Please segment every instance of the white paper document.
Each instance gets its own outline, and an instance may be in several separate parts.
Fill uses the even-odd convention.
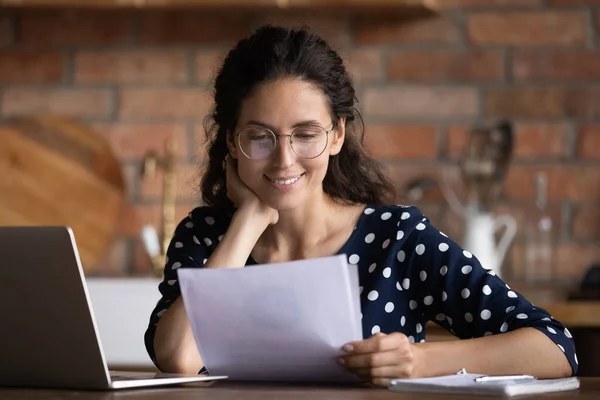
[[[357,265],[348,265],[345,255],[233,269],[206,269],[184,268],[177,270],[184,303],[198,348],[207,369],[214,375],[228,375],[230,379],[245,380],[266,380],[348,382],[357,381],[356,377],[336,362],[336,358],[343,354],[341,347],[348,342],[362,339],[358,274]]]

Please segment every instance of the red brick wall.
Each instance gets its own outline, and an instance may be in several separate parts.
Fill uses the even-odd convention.
[[[121,161],[128,184],[128,199],[133,210],[123,222],[122,233],[106,262],[93,270],[98,273],[146,273],[151,268],[138,239],[141,223],[159,223],[160,179],[141,183],[137,173],[142,155],[149,149],[160,150],[167,136],[175,136],[181,144],[178,155],[179,176],[178,219],[197,203],[197,170],[203,138],[202,119],[210,107],[209,82],[219,59],[233,42],[264,22],[309,23],[339,49],[354,76],[366,125],[366,140],[373,154],[385,163],[400,193],[404,184],[418,176],[439,177],[440,166],[452,165],[459,158],[467,130],[475,123],[510,117],[517,125],[516,152],[499,208],[515,215],[521,223],[531,213],[533,193],[532,174],[539,170],[549,173],[550,210],[560,235],[557,250],[559,280],[576,281],[591,263],[600,260],[600,113],[600,0],[445,0],[441,16],[412,23],[391,18],[296,14],[271,14],[259,17],[235,12],[39,11],[0,11],[0,116],[47,112],[74,115],[91,124],[107,137]],[[458,239],[461,233],[460,220],[448,210],[439,192],[433,191],[419,204],[435,223]],[[509,262],[518,278],[522,246],[519,241],[513,246]]]

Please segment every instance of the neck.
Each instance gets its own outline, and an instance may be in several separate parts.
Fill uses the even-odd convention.
[[[278,223],[269,227],[263,234],[259,240],[256,247],[262,258],[269,262],[273,262],[306,258],[312,254],[314,249],[318,247],[340,229],[340,223],[344,217],[347,206],[335,202],[330,196],[322,192],[319,198],[305,206],[289,210],[280,211]]]

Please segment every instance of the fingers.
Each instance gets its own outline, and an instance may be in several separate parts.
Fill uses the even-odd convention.
[[[407,347],[409,344],[407,337],[399,332],[395,332],[388,335],[382,333],[378,333],[365,340],[350,343],[343,348],[347,354],[366,354],[380,352],[384,352],[399,348],[400,347]],[[350,346],[350,351],[346,350],[348,345]]]
[[[338,359],[348,370],[356,374],[365,381],[378,385],[384,386],[388,385],[390,379],[413,377],[415,363],[413,349],[406,336],[400,333],[397,332],[387,335],[379,333],[365,340],[349,343],[350,349],[346,345],[344,348],[346,355]]]
[[[343,363],[347,368],[354,369],[369,368],[376,367],[393,365],[397,363],[399,354],[397,350],[380,352],[365,354],[348,355],[343,358]]]

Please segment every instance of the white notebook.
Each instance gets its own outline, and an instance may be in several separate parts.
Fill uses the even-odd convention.
[[[531,394],[564,391],[578,389],[580,385],[578,378],[574,377],[569,378],[553,379],[506,380],[502,380],[489,382],[479,382],[475,380],[486,375],[476,374],[469,373],[427,378],[405,379],[396,379],[391,381],[389,389],[393,391],[412,392],[422,392],[456,394],[511,396],[527,394]]]

